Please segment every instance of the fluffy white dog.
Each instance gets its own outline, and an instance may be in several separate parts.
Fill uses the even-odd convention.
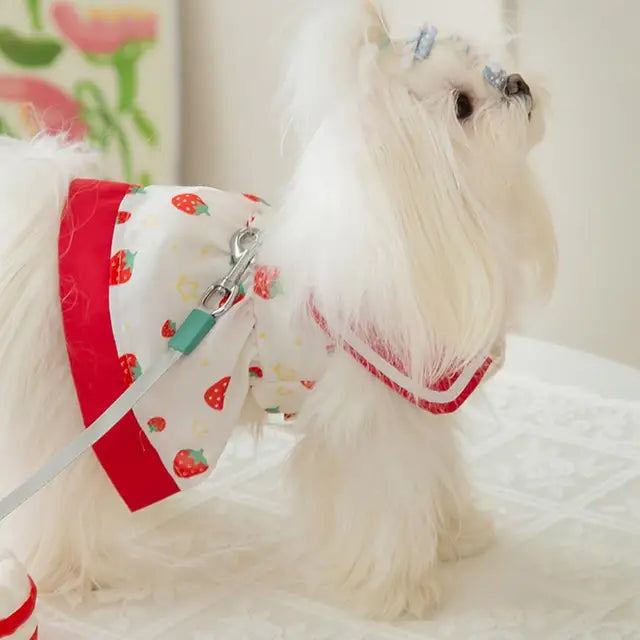
[[[278,307],[299,331],[309,322],[310,298],[339,343],[345,327],[374,328],[410,379],[428,385],[468,366],[481,354],[496,354],[506,335],[551,289],[555,272],[555,240],[547,208],[527,164],[527,155],[543,134],[539,94],[518,75],[502,72],[464,41],[427,27],[401,41],[390,40],[378,13],[365,2],[327,3],[300,32],[289,77],[293,118],[304,148],[282,205],[265,226],[260,263],[277,266],[284,289]],[[384,383],[347,350],[338,348],[302,408],[297,421],[304,435],[294,451],[290,464],[295,497],[293,512],[301,540],[319,561],[315,580],[334,587],[356,610],[372,616],[424,615],[439,599],[438,562],[484,549],[491,539],[490,522],[475,509],[456,444],[455,414],[428,411],[392,382]],[[83,147],[63,145],[59,139],[42,138],[26,143],[4,139],[0,147],[0,387],[3,396],[0,405],[0,494],[6,493],[83,428],[64,340],[58,286],[58,238],[60,219],[71,180],[94,173],[91,156]],[[93,455],[89,453],[6,522],[15,549],[27,562],[41,589],[82,589],[115,583],[126,575],[134,521]],[[263,412],[248,401],[244,419],[254,421]]]

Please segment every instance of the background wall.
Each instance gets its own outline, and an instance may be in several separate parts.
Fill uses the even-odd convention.
[[[636,70],[640,46],[635,34],[640,14],[640,4],[622,0],[505,0],[522,36],[517,50],[523,67],[542,72],[554,97],[547,138],[534,157],[555,214],[561,257],[559,283],[552,303],[526,331],[533,335],[640,366],[640,297],[637,279],[640,275],[640,217],[635,213],[640,194],[637,177],[640,131],[637,114],[640,73]],[[307,0],[182,0],[180,9],[183,50],[183,181],[190,183],[206,183],[237,190],[253,191],[275,201],[292,168],[291,153],[281,149],[281,123],[275,97],[288,29]],[[392,30],[402,32],[429,18],[434,5],[439,24],[454,22],[464,31],[493,32],[502,25],[503,3],[499,0],[386,0],[385,7]]]
[[[640,126],[638,113],[640,102],[640,41],[636,35],[640,17],[640,3],[627,0],[518,0],[518,17],[522,40],[518,49],[523,64],[545,73],[552,96],[552,108],[546,141],[536,154],[536,162],[554,212],[560,247],[560,266],[558,286],[552,303],[530,330],[536,335],[640,366],[640,178]]]
[[[281,123],[276,102],[279,74],[286,47],[285,37],[288,26],[306,0],[182,0],[180,9],[183,50],[183,180],[191,183],[214,184],[221,188],[255,192],[273,201],[285,182],[291,167],[290,155],[281,154]]]

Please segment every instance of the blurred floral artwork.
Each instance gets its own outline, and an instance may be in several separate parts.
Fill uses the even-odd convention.
[[[107,177],[143,184],[175,181],[178,135],[177,25],[175,19],[175,0],[14,0],[0,3],[0,133],[26,138],[38,132],[63,133],[71,140],[87,139],[104,154]]]

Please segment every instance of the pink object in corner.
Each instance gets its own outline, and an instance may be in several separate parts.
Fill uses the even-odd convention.
[[[85,53],[94,54],[110,54],[116,52],[130,42],[152,41],[156,38],[157,18],[153,12],[140,10],[132,7],[99,7],[88,9],[81,13],[73,2],[55,1],[51,6],[50,13],[58,27],[68,40]]]
[[[36,586],[23,567],[10,552],[0,551],[0,638],[19,640],[38,640],[38,628],[35,613],[37,594]]]
[[[32,134],[42,130],[49,134],[55,134],[67,132],[70,140],[77,140],[83,138],[87,130],[86,124],[80,120],[80,105],[74,98],[58,87],[46,81],[33,77],[2,74],[0,78],[0,100],[18,103],[24,106],[22,115]]]

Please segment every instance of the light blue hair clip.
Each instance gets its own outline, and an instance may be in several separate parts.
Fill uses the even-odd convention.
[[[417,37],[406,42],[406,45],[413,45],[413,60],[423,60],[427,58],[431,52],[438,32],[434,26],[429,25],[425,25],[420,31]]]
[[[483,75],[486,81],[502,93],[505,89],[507,82],[507,73],[498,63],[491,63],[483,68]]]

